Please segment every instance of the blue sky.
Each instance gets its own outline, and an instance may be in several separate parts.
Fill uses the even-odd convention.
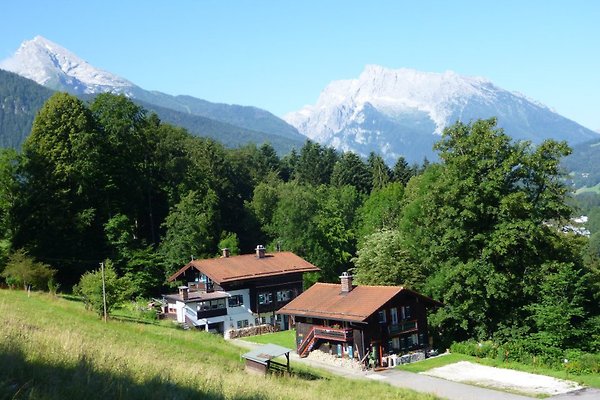
[[[330,81],[357,77],[368,63],[393,68],[407,67],[430,72],[454,71],[460,74],[486,77],[502,88],[520,92],[553,108],[558,112],[592,129],[600,129],[600,2],[591,0],[546,1],[436,1],[432,0],[394,1],[284,1],[157,1],[147,0],[59,1],[5,0],[1,6],[3,17],[0,26],[0,60],[10,56],[22,42],[39,34],[67,48],[94,65],[128,79],[142,87],[172,94],[187,94],[213,101],[258,106],[280,115],[316,101],[320,92]]]

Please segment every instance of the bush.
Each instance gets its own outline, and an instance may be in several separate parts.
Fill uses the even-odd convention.
[[[498,351],[498,346],[494,343],[490,341],[478,342],[470,340],[465,342],[453,343],[451,346],[451,351],[454,352],[482,358],[496,358]]]
[[[554,369],[566,369],[568,373],[577,374],[593,374],[600,373],[600,354],[594,354],[572,349],[564,350],[552,347],[543,347],[535,343],[531,340],[523,339],[500,344],[490,341],[481,342],[469,341],[453,343],[450,348],[452,353],[458,353],[483,358],[495,359],[505,362],[516,362],[524,364],[549,368]]]
[[[12,287],[22,286],[26,289],[30,287],[41,290],[48,289],[48,284],[54,277],[56,270],[52,269],[49,265],[40,262],[36,262],[34,258],[30,257],[25,250],[20,249],[9,256],[7,264],[1,276],[5,278],[8,285]]]
[[[96,312],[100,315],[103,315],[103,309],[102,274],[101,269],[94,271],[86,272],[81,278],[79,283],[73,288],[75,293],[81,296],[87,308]],[[131,286],[128,278],[119,278],[116,273],[110,261],[107,260],[105,270],[105,286],[107,315],[115,307],[123,303],[131,294]]]

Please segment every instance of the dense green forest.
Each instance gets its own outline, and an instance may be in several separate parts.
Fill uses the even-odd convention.
[[[163,122],[123,96],[101,94],[88,104],[66,93],[56,93],[41,108],[20,154],[8,148],[0,153],[0,222],[2,269],[25,252],[36,261],[57,270],[56,281],[67,291],[86,271],[97,269],[99,262],[109,259],[117,274],[132,282],[134,297],[160,294],[166,276],[192,258],[215,257],[222,245],[248,253],[258,244],[295,252],[321,268],[321,275],[308,277],[306,285],[317,280],[336,282],[341,272],[352,269],[359,283],[407,285],[446,304],[432,316],[431,325],[443,341],[476,340],[520,341],[527,351],[554,349],[600,350],[600,242],[560,231],[573,212],[567,201],[569,194],[558,163],[571,151],[564,143],[547,141],[536,147],[513,141],[490,119],[447,127],[436,147],[440,163],[409,166],[401,157],[391,169],[374,153],[366,161],[351,152],[341,153],[308,140],[303,147],[281,158],[269,144],[228,149],[211,139],[191,136],[186,131]]]

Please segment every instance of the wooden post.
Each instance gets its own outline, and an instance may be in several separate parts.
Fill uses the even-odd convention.
[[[100,262],[101,268],[102,284],[103,300],[103,317],[105,324],[107,321],[107,307],[106,300],[105,281],[104,262]]]
[[[285,354],[287,361],[287,372],[290,373],[290,358],[289,353],[290,352],[286,353]]]

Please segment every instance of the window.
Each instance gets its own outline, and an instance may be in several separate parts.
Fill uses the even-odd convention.
[[[245,328],[249,326],[249,322],[246,318],[246,320],[241,320],[237,321],[237,325],[238,329],[240,329]]]
[[[226,307],[225,299],[223,298],[224,299],[209,300],[200,302],[197,306],[197,311],[204,311],[221,309],[225,309]]]
[[[273,303],[272,302],[272,293],[262,293],[260,294],[259,295],[259,304],[264,305]]]
[[[401,313],[402,319],[407,319],[411,318],[411,307],[409,306],[405,306],[401,307]]]
[[[378,321],[381,323],[385,323],[386,321],[386,317],[385,310],[380,310],[378,313]]]
[[[392,324],[398,324],[398,315],[397,308],[395,307],[390,309],[391,319]]]
[[[396,337],[395,337],[393,338],[392,339],[392,345],[391,347],[395,350],[399,350],[400,348],[400,338]]]
[[[228,303],[229,307],[235,307],[242,306],[243,304],[243,295],[239,294],[241,295],[233,295],[228,299]]]
[[[419,338],[417,333],[407,336],[406,341],[407,339],[407,347],[411,347],[416,346],[419,344]]]
[[[283,290],[277,292],[277,301],[280,302],[288,301],[291,299],[292,295],[292,291],[290,290]]]

